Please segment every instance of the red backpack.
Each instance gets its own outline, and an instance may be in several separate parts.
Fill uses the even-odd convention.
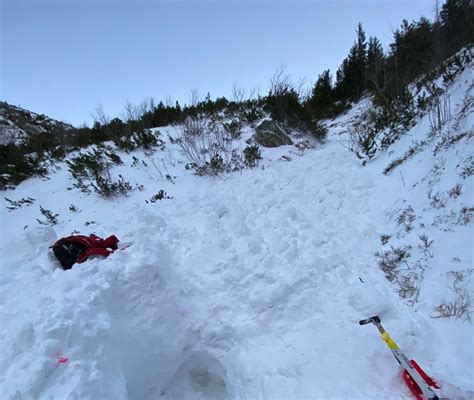
[[[81,263],[87,260],[91,256],[99,256],[106,257],[117,249],[118,239],[114,234],[104,239],[92,234],[90,236],[78,235],[62,238],[55,242],[52,248],[55,255],[65,270],[70,269],[74,263]]]

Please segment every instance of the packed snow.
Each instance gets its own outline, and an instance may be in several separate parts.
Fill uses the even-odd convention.
[[[264,150],[260,167],[217,177],[199,177],[184,169],[184,160],[170,138],[179,135],[178,127],[159,128],[166,149],[148,155],[138,152],[120,154],[125,164],[115,170],[137,187],[129,196],[109,201],[74,188],[65,163],[47,179],[31,179],[1,196],[12,199],[35,198],[34,204],[9,211],[5,200],[1,210],[0,341],[0,399],[298,399],[411,398],[396,362],[373,325],[359,326],[358,320],[378,314],[385,328],[408,356],[414,358],[441,386],[440,395],[455,398],[474,398],[474,331],[471,321],[461,318],[437,318],[436,305],[456,300],[456,288],[472,298],[472,224],[458,218],[473,208],[472,176],[462,177],[459,170],[472,158],[473,113],[460,117],[464,98],[473,96],[474,73],[471,65],[450,87],[453,118],[448,132],[458,122],[458,130],[472,133],[434,154],[439,138],[431,141],[387,176],[381,173],[390,161],[404,154],[414,141],[427,138],[429,127],[426,115],[396,144],[365,166],[346,148],[346,125],[359,110],[358,106],[331,123],[327,143],[301,151],[292,146]],[[92,259],[63,272],[49,248],[57,239],[75,233],[105,236],[113,234],[132,245],[104,259]],[[375,253],[410,244],[409,267],[420,267],[416,297],[401,298],[396,282],[389,282],[377,263]],[[56,226],[38,224],[40,205],[60,215]],[[162,188],[171,198],[153,203],[145,201]],[[446,195],[458,182],[463,188],[457,197]],[[133,156],[147,161],[132,168]],[[420,235],[425,235],[432,243],[424,248]],[[433,199],[436,193],[445,202],[442,208]],[[401,212],[411,209],[407,218],[398,218]],[[242,141],[252,134],[247,126]],[[382,246],[380,236],[390,237]]]

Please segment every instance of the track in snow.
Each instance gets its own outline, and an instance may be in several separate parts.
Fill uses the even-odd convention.
[[[111,207],[105,202],[94,203],[88,196],[78,205],[85,213],[73,217],[56,231],[50,228],[27,228],[22,237],[27,249],[7,255],[4,262],[16,269],[2,268],[0,293],[5,300],[3,315],[9,331],[2,334],[4,380],[0,384],[0,398],[60,398],[145,399],[168,398],[397,398],[408,393],[400,381],[398,368],[372,329],[359,327],[357,320],[378,313],[389,320],[393,335],[403,342],[407,351],[419,351],[428,370],[435,356],[432,340],[423,332],[427,322],[407,312],[373,261],[379,224],[383,219],[384,204],[375,184],[378,178],[370,169],[362,168],[335,139],[320,149],[289,163],[274,163],[264,170],[254,170],[217,179],[191,177],[192,186],[176,194],[175,199],[154,205],[135,204],[132,199]],[[66,273],[54,269],[54,261],[48,255],[48,246],[70,226],[92,216],[96,209],[95,226],[97,234],[114,233],[135,245],[102,261],[92,260]],[[67,175],[62,171],[50,186],[62,190]],[[42,190],[40,181],[35,181],[23,190]],[[70,359],[66,365],[56,365],[56,358],[65,355]],[[12,248],[18,240],[4,241],[5,248]]]

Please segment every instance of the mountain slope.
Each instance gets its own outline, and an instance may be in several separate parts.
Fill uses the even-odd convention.
[[[14,106],[0,100],[0,145],[4,145],[12,142],[16,144],[29,137],[42,133],[49,132],[53,129],[64,131],[74,128],[71,125],[52,119],[43,115],[37,114],[19,107]]]
[[[13,205],[5,199],[1,212],[2,225],[1,248],[3,259],[0,278],[1,320],[0,398],[40,398],[148,399],[165,398],[410,398],[410,394],[400,379],[400,370],[373,327],[359,327],[359,319],[378,314],[399,345],[442,384],[442,396],[469,398],[474,394],[471,378],[473,325],[464,318],[436,318],[436,305],[456,300],[455,287],[472,297],[472,224],[468,221],[472,204],[472,176],[465,172],[472,154],[473,110],[462,101],[472,96],[473,70],[471,65],[450,85],[453,117],[440,136],[430,136],[427,114],[387,153],[382,153],[364,167],[346,148],[347,126],[365,104],[361,103],[332,123],[327,144],[303,151],[290,146],[264,150],[260,168],[216,177],[198,177],[183,168],[186,163],[173,139],[180,135],[177,127],[159,129],[165,148],[154,153],[119,153],[124,165],[115,168],[112,175],[122,174],[136,189],[126,197],[110,200],[72,188],[73,182],[63,162],[49,180],[30,179],[4,195],[14,202],[31,196],[33,202]],[[92,259],[66,272],[59,269],[48,248],[56,239],[74,232],[106,236],[113,233],[132,245],[104,260]],[[410,257],[384,272],[378,265],[385,251],[406,247]],[[386,176],[383,171],[389,163],[414,146],[413,139],[427,142]],[[59,214],[57,226],[38,225],[36,219],[47,223],[38,206]],[[417,274],[415,281],[407,281],[416,291],[400,292],[406,265]],[[148,201],[162,188],[172,199]],[[459,196],[446,194],[457,184],[463,185]],[[453,144],[449,140],[458,132],[469,132]],[[253,132],[247,126],[242,144]],[[68,363],[57,363],[60,357],[68,357]],[[386,280],[392,271],[398,279]],[[424,248],[421,235],[428,237]]]

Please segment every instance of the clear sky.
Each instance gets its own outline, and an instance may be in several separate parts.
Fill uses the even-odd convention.
[[[305,78],[309,84],[315,81],[319,73],[329,68],[334,74],[355,39],[355,31],[358,21],[362,22],[366,35],[377,36],[386,47],[392,39],[392,32],[404,18],[415,21],[422,15],[432,18],[435,0],[403,0],[237,1],[226,0],[212,1],[187,0],[182,1],[44,0],[1,0],[0,39],[1,73],[0,100],[77,125],[83,122],[92,123],[90,114],[100,101],[109,116],[118,116],[127,100],[137,103],[146,97],[189,103],[191,89],[198,89],[202,96],[209,92],[212,98],[223,95],[231,96],[233,82],[245,88],[257,88],[263,95],[267,92],[269,80],[278,66],[286,65],[288,73],[295,79]]]

